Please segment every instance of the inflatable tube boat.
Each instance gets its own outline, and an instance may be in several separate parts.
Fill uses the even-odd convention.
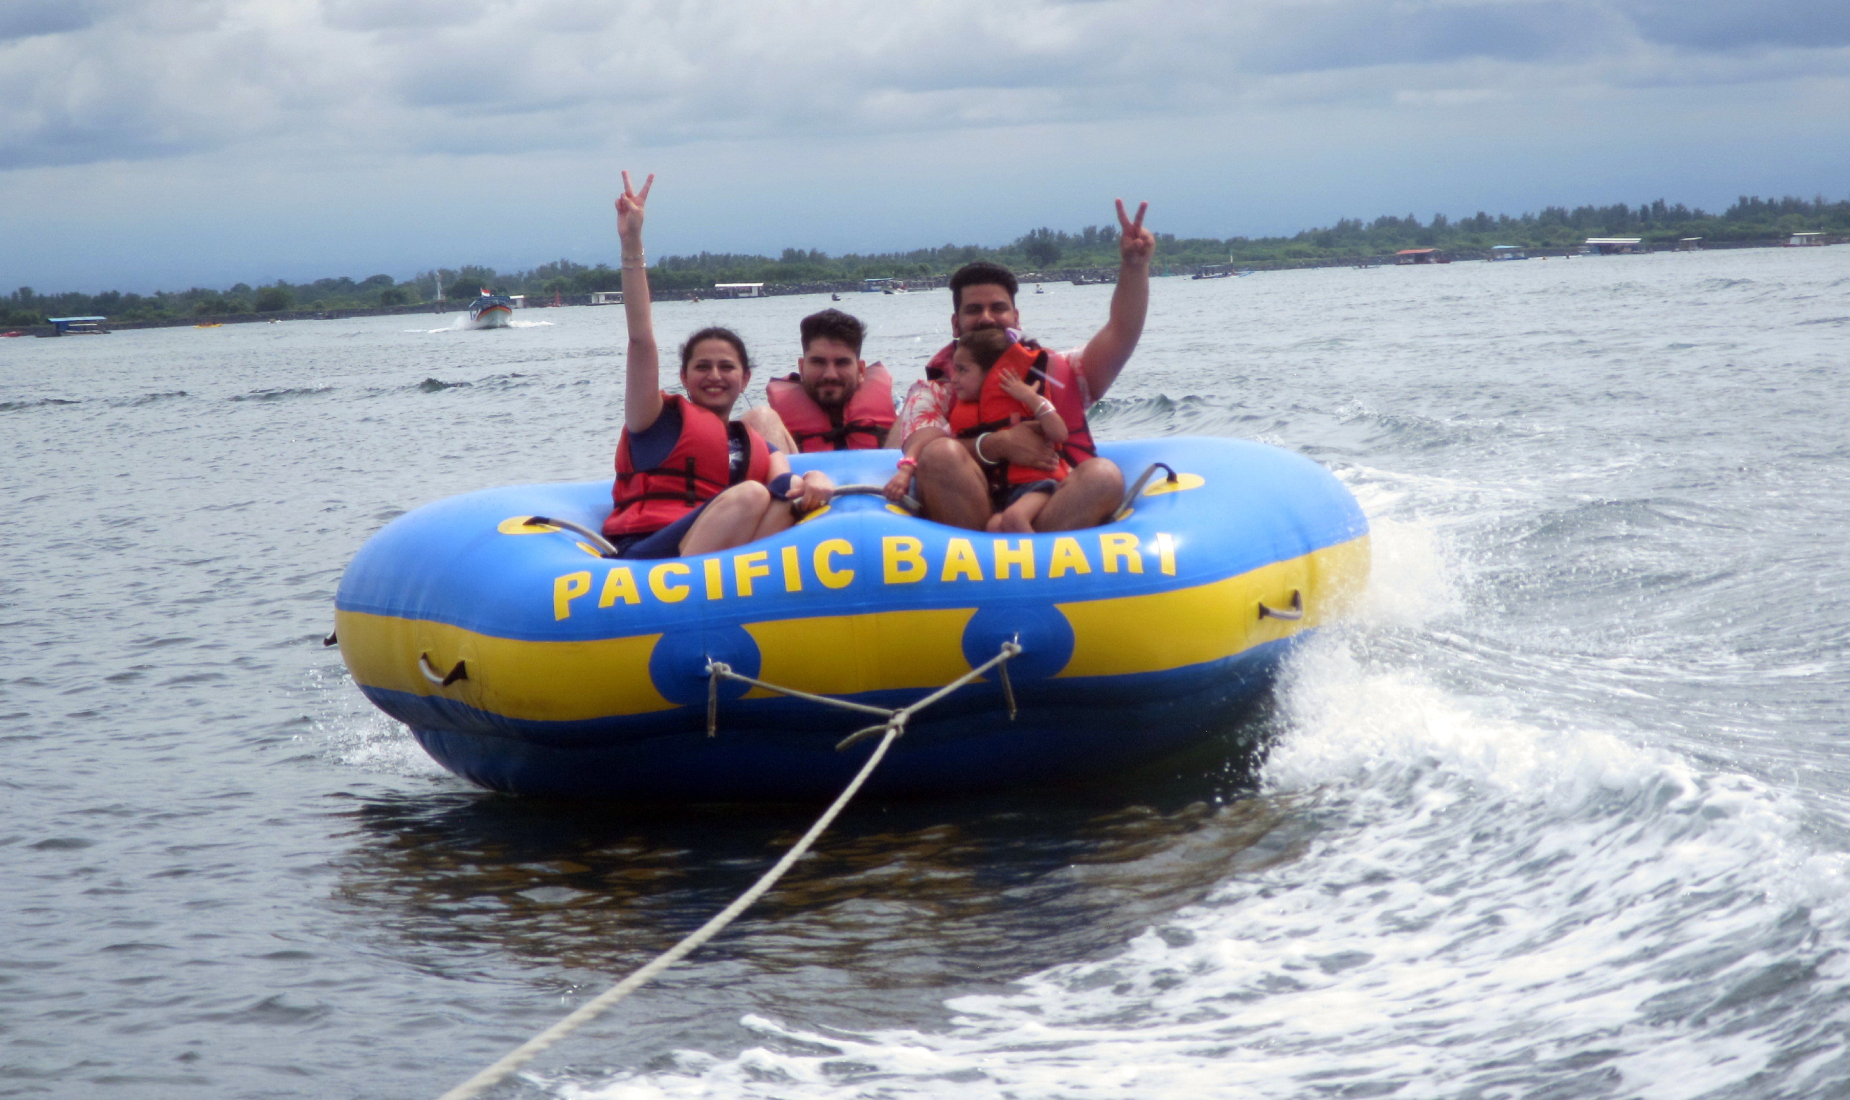
[[[831,798],[863,764],[872,742],[837,749],[869,716],[713,674],[718,667],[782,688],[877,707],[907,706],[1017,644],[1021,652],[917,715],[868,784],[887,795],[940,795],[1080,779],[1137,767],[1222,730],[1271,683],[1281,658],[1364,584],[1368,568],[1367,522],[1349,492],[1317,463],[1271,446],[1221,439],[1155,439],[1102,445],[1129,480],[1153,473],[1112,523],[1086,530],[1018,537],[973,532],[917,519],[876,495],[842,496],[779,536],[711,555],[663,560],[612,560],[572,524],[594,532],[610,509],[610,481],[495,488],[436,502],[394,519],[358,552],[337,590],[336,637],[353,679],[372,702],[407,726],[438,763],[483,787],[520,794],[649,801],[802,801]],[[883,484],[895,466],[892,450],[792,456],[794,469],[823,469],[839,484]]]

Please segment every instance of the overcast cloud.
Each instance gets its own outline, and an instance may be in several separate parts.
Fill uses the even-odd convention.
[[[1250,0],[1234,5],[1160,0],[594,3],[584,0],[9,0],[0,4],[0,276],[51,290],[392,272],[471,261],[518,267],[564,255],[590,262],[610,257],[608,206],[617,167],[659,171],[664,183],[656,250],[887,249],[953,240],[996,242],[1043,223],[1068,228],[1105,220],[1113,194],[1152,198],[1159,227],[1193,236],[1272,232],[1390,211],[1519,211],[1545,204],[1670,199],[1722,206],[1738,192],[1850,194],[1850,3],[1836,0]]]

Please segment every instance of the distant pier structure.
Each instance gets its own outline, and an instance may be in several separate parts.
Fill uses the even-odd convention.
[[[100,326],[108,319],[104,316],[85,316],[79,317],[47,318],[48,323],[54,326],[54,336],[89,334],[100,334],[108,332]]]

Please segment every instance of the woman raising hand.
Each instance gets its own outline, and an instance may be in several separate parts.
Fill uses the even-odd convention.
[[[750,378],[750,361],[741,337],[727,328],[711,327],[694,332],[680,348],[682,396],[662,392],[642,234],[645,206],[654,180],[651,174],[638,193],[624,171],[624,190],[616,202],[627,335],[624,427],[617,448],[612,512],[602,527],[624,558],[659,558],[711,553],[772,535],[791,526],[799,512],[821,507],[831,498],[832,484],[824,474],[791,475],[786,457],[729,415]]]

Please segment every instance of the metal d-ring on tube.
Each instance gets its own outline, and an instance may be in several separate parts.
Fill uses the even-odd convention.
[[[1155,462],[1150,465],[1135,481],[1125,495],[1119,508],[1113,513],[1113,521],[1121,519],[1130,512],[1133,503],[1153,477],[1159,468],[1167,473],[1166,481],[1170,484],[1176,484],[1179,479],[1173,468],[1162,462]]]
[[[1012,722],[1017,718],[1018,709],[1009,674],[1007,657],[1003,656],[989,663],[998,667],[1009,717]],[[1018,631],[1012,638],[1010,644],[1014,645],[1017,655],[1021,650],[1020,643],[1020,635]]]
[[[1289,610],[1270,607],[1261,600],[1258,604],[1258,619],[1273,618],[1289,621],[1301,620],[1303,616],[1303,602],[1301,590],[1293,590]]]
[[[600,533],[570,521],[542,516],[532,516],[525,520],[523,525],[529,527],[550,526],[568,530],[588,540],[597,550],[600,557],[613,558],[619,557],[619,550]]]
[[[427,653],[421,653],[418,662],[419,671],[430,683],[442,687],[447,687],[458,681],[467,679],[466,662],[460,659],[447,674],[439,671],[432,663]]]

